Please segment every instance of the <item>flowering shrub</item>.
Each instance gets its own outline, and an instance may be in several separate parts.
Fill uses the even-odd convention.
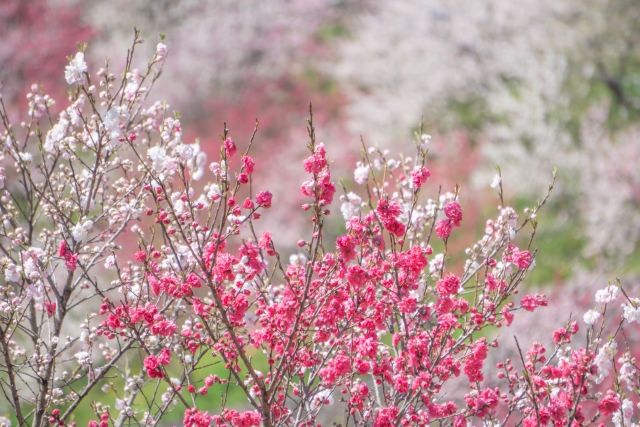
[[[323,420],[377,426],[438,424],[460,426],[480,422],[490,425],[587,425],[604,421],[630,426],[638,380],[634,355],[624,355],[619,367],[614,357],[627,324],[640,321],[639,300],[627,296],[617,284],[595,294],[600,310],[587,316],[587,344],[578,350],[566,347],[581,329],[574,321],[554,333],[555,346],[550,353],[538,342],[517,359],[499,363],[500,387],[484,387],[487,357],[499,344],[487,334],[510,325],[519,309],[537,313],[549,303],[542,293],[517,298],[518,288],[535,264],[536,251],[531,248],[539,211],[552,191],[521,217],[511,207],[500,207],[496,219],[487,221],[483,237],[465,252],[466,262],[459,269],[451,267],[448,240],[465,219],[460,187],[425,201],[420,191],[434,187],[427,165],[428,136],[417,137],[415,157],[399,157],[375,148],[365,150],[353,176],[362,191],[342,190],[331,177],[329,151],[317,140],[311,111],[308,123],[308,157],[301,167],[309,176],[299,189],[308,202],[301,206],[310,228],[287,263],[279,250],[278,236],[260,230],[261,218],[277,202],[265,184],[252,178],[261,164],[249,156],[254,138],[241,147],[223,127],[218,157],[210,165],[198,146],[183,141],[179,116],[168,112],[165,104],[148,102],[150,90],[158,78],[168,50],[162,41],[145,71],[130,67],[139,40],[137,32],[121,80],[106,66],[92,73],[80,50],[65,69],[71,103],[56,118],[49,114],[53,101],[32,88],[31,99],[39,99],[20,128],[12,127],[3,104],[0,115],[4,125],[0,207],[2,213],[0,315],[1,387],[19,426],[76,425],[75,414],[85,407],[94,412],[88,426],[156,425],[178,410],[185,426],[312,426]],[[622,293],[625,297],[624,316],[609,340],[603,337],[597,322]],[[333,203],[339,196],[346,232],[332,242],[325,240]],[[248,408],[231,407],[226,397],[234,387],[246,397]],[[222,400],[216,409],[204,403],[208,391],[222,385]],[[462,401],[450,401],[445,390],[451,386],[469,388]],[[614,379],[604,395],[594,393],[596,385]],[[224,366],[225,378],[215,374],[217,364]],[[502,198],[501,177],[494,181]]]

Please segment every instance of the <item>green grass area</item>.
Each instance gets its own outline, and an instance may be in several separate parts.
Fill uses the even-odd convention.
[[[208,389],[208,394],[204,396],[196,396],[196,403],[199,409],[213,413],[220,412],[224,396],[226,396],[226,406],[236,408],[245,406],[249,404],[244,392],[234,379],[230,377],[224,363],[208,352],[201,360],[198,366],[202,367],[195,370],[191,377],[193,383],[197,390],[204,385],[204,378],[210,375],[216,375],[222,379],[230,380],[227,385],[216,384]],[[121,398],[125,383],[120,374],[115,370],[111,370],[107,375],[107,379],[93,389],[74,412],[68,421],[75,422],[80,426],[86,426],[89,421],[98,419],[92,408],[92,402],[99,402],[110,407],[110,413],[113,418],[117,417],[119,413],[115,408],[116,397]],[[139,410],[144,411],[148,406],[146,402],[152,400],[161,405],[161,396],[167,389],[168,385],[162,380],[155,380],[145,385],[142,392],[138,394],[133,407],[134,411]],[[181,425],[184,414],[184,405],[179,401],[163,418],[165,424]],[[262,372],[267,372],[269,368],[266,357],[263,353],[255,351],[249,354],[254,368]],[[173,361],[167,368],[170,377],[180,377],[181,371],[174,355]],[[133,356],[133,351],[129,360],[128,370],[135,373],[140,371],[140,365],[137,356]],[[189,404],[193,404],[192,397],[185,386],[180,393]],[[17,421],[14,414],[9,412],[8,408],[4,408],[3,414],[11,418],[14,425]],[[100,389],[106,383],[110,383],[111,387],[119,392],[118,397],[111,388],[105,392]],[[84,380],[74,385],[74,390],[79,391],[88,383]],[[240,376],[243,380],[246,373],[246,367],[242,364]],[[59,407],[63,413],[66,407]],[[23,410],[30,410],[23,406]]]

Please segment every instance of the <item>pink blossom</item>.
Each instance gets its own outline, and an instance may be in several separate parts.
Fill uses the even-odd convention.
[[[243,165],[247,174],[251,175],[254,171],[256,163],[255,162],[252,158],[248,156],[243,156],[242,161]]]
[[[189,427],[209,427],[213,418],[206,412],[199,412],[196,408],[186,409],[185,412],[183,422],[184,426]]]
[[[60,242],[58,251],[58,255],[64,259],[66,268],[70,271],[75,271],[77,266],[78,254],[74,254],[69,248],[64,240]]]
[[[453,274],[449,274],[444,278],[437,282],[436,288],[438,292],[441,296],[446,296],[453,295],[457,294],[460,286],[460,279]]]
[[[538,294],[534,295],[527,295],[521,299],[521,305],[525,310],[530,311],[534,311],[537,307],[542,306],[547,306],[547,302],[546,297],[542,294]]]
[[[444,208],[444,212],[447,217],[451,220],[454,226],[459,226],[462,219],[462,210],[459,202],[455,201],[451,201],[446,204]]]
[[[166,348],[161,351],[157,357],[157,360],[160,365],[167,365],[170,363],[171,351]]]
[[[436,224],[435,230],[438,237],[442,238],[443,239],[447,238],[451,234],[453,226],[451,221],[449,220],[439,220]]]
[[[553,332],[553,339],[555,344],[559,344],[570,343],[571,341],[570,336],[572,335],[564,328],[560,328]]]
[[[419,188],[425,183],[430,176],[430,174],[429,170],[423,167],[419,168],[417,168],[413,171],[411,172],[412,180],[414,187]]]
[[[520,269],[528,269],[531,263],[532,256],[529,251],[517,251],[511,256],[511,261]]]
[[[341,255],[341,257],[344,262],[348,262],[354,259],[357,255],[355,250],[356,244],[355,240],[350,234],[346,234],[341,236],[336,240],[336,244]]]
[[[147,372],[147,375],[151,378],[164,378],[164,373],[157,358],[154,356],[149,356],[144,359],[144,366]]]
[[[318,174],[327,166],[327,162],[323,154],[320,154],[316,149],[316,153],[315,153],[304,161],[303,165],[306,172],[309,173]]]
[[[224,142],[225,152],[227,157],[230,158],[234,156],[237,151],[237,148],[235,143],[229,136]]]
[[[603,416],[609,416],[617,411],[620,407],[620,399],[612,390],[608,390],[605,397],[600,401],[598,405],[598,409]]]
[[[262,191],[257,194],[256,199],[256,203],[257,203],[265,208],[269,208],[271,207],[272,199],[272,194],[268,191]]]
[[[156,49],[156,59],[159,61],[163,61],[165,58],[167,54],[167,46],[163,43],[158,43]]]
[[[376,416],[375,421],[373,425],[375,427],[392,427],[396,425],[396,421],[399,413],[399,409],[394,406],[386,407],[379,410]]]

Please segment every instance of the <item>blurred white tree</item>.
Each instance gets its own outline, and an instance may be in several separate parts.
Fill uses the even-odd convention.
[[[445,131],[462,128],[474,132],[485,159],[484,166],[475,172],[476,187],[487,187],[494,173],[491,166],[500,163],[506,183],[511,182],[531,191],[544,187],[554,166],[559,167],[558,200],[572,210],[578,209],[583,230],[579,237],[587,240],[585,256],[604,255],[608,259],[623,259],[637,247],[640,218],[638,191],[639,171],[621,167],[619,160],[622,156],[637,164],[639,141],[633,113],[640,105],[640,68],[637,63],[640,28],[640,5],[627,0],[504,1],[464,2],[449,0],[406,1],[382,2],[374,11],[357,15],[350,23],[354,36],[338,48],[340,60],[326,68],[343,84],[351,100],[347,110],[350,130],[384,146],[406,138],[421,115]],[[613,246],[608,241],[623,242]]]

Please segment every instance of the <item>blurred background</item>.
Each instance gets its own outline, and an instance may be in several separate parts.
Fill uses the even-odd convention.
[[[121,69],[136,26],[146,40],[136,66],[143,68],[154,53],[159,33],[165,33],[169,56],[153,99],[165,100],[181,114],[187,142],[198,140],[212,159],[225,121],[240,146],[247,143],[257,117],[261,123],[254,155],[259,161],[257,173],[276,197],[269,225],[281,247],[304,236],[299,207],[302,199],[294,187],[305,178],[300,161],[305,156],[307,104],[312,101],[319,139],[327,145],[334,175],[353,187],[352,171],[361,154],[361,135],[365,143],[411,154],[412,140],[422,118],[433,139],[430,153],[431,197],[436,197],[439,183],[445,192],[460,184],[466,227],[456,236],[461,249],[479,237],[486,219],[495,215],[499,199],[489,185],[500,164],[507,202],[522,211],[544,195],[555,166],[558,180],[551,200],[540,216],[537,265],[528,281],[530,288],[543,287],[552,299],[565,294],[586,308],[594,303],[584,296],[616,276],[626,285],[635,284],[640,265],[640,4],[635,0],[488,0],[469,2],[450,0],[296,0],[242,1],[167,0],[145,1],[0,0],[0,72],[4,103],[26,118],[26,89],[36,81],[64,106],[64,58],[77,52],[76,43],[87,43],[90,68],[94,73],[108,56],[114,73]],[[541,325],[529,341],[541,340],[570,314],[563,309],[548,326]],[[335,216],[336,235],[340,233],[340,217]]]

